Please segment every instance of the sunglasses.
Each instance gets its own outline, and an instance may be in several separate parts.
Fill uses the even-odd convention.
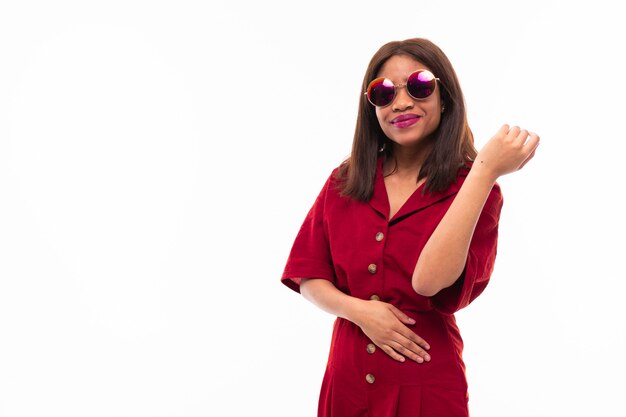
[[[402,84],[394,85],[392,81],[383,77],[375,79],[368,85],[367,91],[363,94],[367,96],[369,102],[373,105],[379,107],[384,107],[390,104],[395,98],[397,89],[406,86],[408,94],[414,99],[420,100],[425,99],[434,93],[438,79],[429,70],[417,70],[409,75],[406,84]]]

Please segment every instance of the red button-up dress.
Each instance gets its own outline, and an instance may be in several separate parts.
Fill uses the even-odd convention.
[[[444,193],[422,194],[423,185],[410,197],[393,218],[389,220],[390,207],[382,173],[382,161],[379,161],[373,196],[367,203],[339,196],[334,172],[328,179],[307,216],[296,238],[283,273],[282,282],[295,291],[299,291],[300,278],[317,278],[329,280],[344,293],[363,299],[378,299],[392,304],[417,321],[411,329],[430,344],[431,361],[419,364],[411,360],[400,362],[394,360],[372,343],[359,327],[347,320],[339,318],[335,321],[326,372],[322,383],[318,413],[319,417],[447,417],[468,416],[465,366],[462,357],[463,344],[453,313],[466,306],[485,289],[493,269],[497,246],[498,224],[503,197],[497,184],[492,188],[476,227],[470,246],[464,272],[452,286],[431,297],[421,296],[412,289],[411,277],[422,249],[453,201],[468,172],[461,169],[456,181]]]

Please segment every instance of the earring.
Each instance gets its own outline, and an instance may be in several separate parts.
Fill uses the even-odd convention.
[[[445,110],[445,104],[443,104],[441,108],[441,112],[442,114]]]

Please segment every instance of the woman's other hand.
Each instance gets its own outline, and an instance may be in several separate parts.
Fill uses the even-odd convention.
[[[357,324],[371,341],[388,355],[397,361],[404,362],[406,357],[420,363],[431,360],[427,350],[431,348],[426,341],[416,334],[407,326],[415,324],[414,320],[394,306],[384,302],[373,300],[361,302],[358,312],[352,320]]]
[[[415,321],[393,305],[376,300],[365,300],[347,295],[336,288],[332,282],[324,279],[313,279],[301,278],[300,283],[300,291],[304,297],[322,309],[332,314],[350,321],[358,325],[370,340],[392,358],[403,363],[407,357],[419,363],[430,361],[430,355],[426,352],[430,347],[427,342],[417,335],[407,326],[414,325]]]

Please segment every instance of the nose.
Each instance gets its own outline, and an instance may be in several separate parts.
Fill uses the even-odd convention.
[[[413,108],[414,104],[413,98],[409,95],[406,88],[406,84],[401,84],[396,86],[396,94],[393,101],[392,106],[393,111],[403,111],[407,109]]]

